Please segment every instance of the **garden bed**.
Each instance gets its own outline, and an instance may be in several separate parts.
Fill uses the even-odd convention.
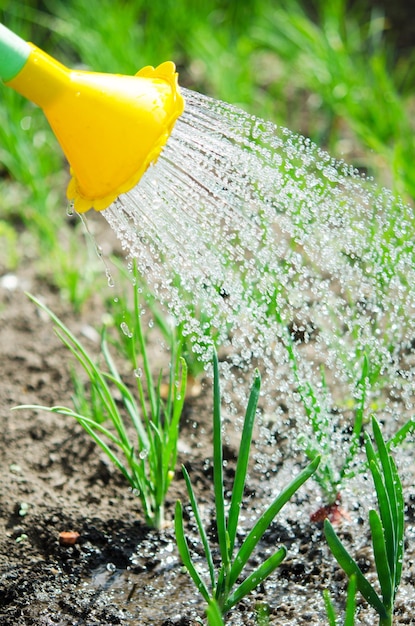
[[[182,567],[176,549],[172,521],[175,502],[179,497],[185,506],[188,539],[195,554],[201,554],[181,472],[180,463],[185,463],[194,484],[210,539],[214,542],[214,508],[212,474],[212,398],[210,381],[204,381],[186,403],[179,442],[179,465],[166,502],[166,527],[159,532],[145,527],[139,501],[122,478],[73,419],[26,410],[10,412],[16,404],[71,405],[72,384],[69,365],[70,355],[53,332],[51,323],[24,294],[27,290],[43,300],[93,352],[99,353],[98,329],[104,314],[103,301],[97,293],[79,317],[36,273],[31,263],[23,263],[17,273],[0,277],[0,415],[1,422],[0,457],[0,625],[76,625],[135,624],[160,626],[197,624],[197,616],[203,617],[204,603]],[[289,549],[287,558],[269,580],[228,614],[227,624],[327,624],[321,590],[329,588],[339,607],[343,606],[347,581],[327,549],[321,524],[310,522],[310,516],[320,504],[314,482],[309,481],[276,519],[252,559],[252,566],[283,544]],[[265,467],[253,459],[241,522],[242,533],[306,460],[299,457],[284,460],[286,433],[276,433],[275,440],[282,450],[280,467]],[[344,495],[345,514],[337,528],[364,571],[373,570],[366,505],[359,501],[358,487],[351,485]],[[415,611],[414,570],[415,501],[409,488],[413,475],[406,462],[403,479],[406,498],[406,552],[401,589],[397,599],[395,624],[412,624]],[[231,480],[237,449],[237,438],[231,430],[226,448],[226,480]],[[357,624],[376,624],[375,613],[362,602]],[[406,453],[413,454],[413,443]]]

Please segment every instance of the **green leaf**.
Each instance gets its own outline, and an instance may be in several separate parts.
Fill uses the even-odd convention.
[[[174,469],[176,465],[177,453],[177,443],[179,435],[179,424],[183,409],[186,394],[187,376],[187,366],[185,361],[181,356],[178,360],[175,376],[170,385],[174,390],[173,408],[172,417],[169,425],[163,450],[163,473],[166,477],[169,471]],[[176,381],[178,384],[178,388],[176,388]]]
[[[226,626],[222,618],[222,614],[215,598],[210,598],[206,609],[206,613],[208,621],[209,626]]]
[[[404,501],[402,485],[394,460],[391,457],[391,465],[396,494],[397,514],[397,519],[395,536],[396,542],[395,573],[394,587],[395,593],[400,583],[403,562],[404,540]]]
[[[402,562],[403,540],[404,525],[403,512],[404,505],[401,484],[394,461],[384,440],[378,422],[372,417],[372,425],[375,439],[378,449],[379,463],[370,462],[370,467],[377,492],[380,515],[384,530],[389,567],[392,579],[392,588],[395,589],[399,583],[401,574]],[[392,602],[394,596],[393,591]]]
[[[209,602],[210,598],[208,591],[204,583],[200,577],[192,562],[184,531],[182,506],[179,500],[176,502],[174,522],[176,541],[179,553],[182,561],[193,581],[206,602]]]
[[[362,372],[359,380],[357,384],[357,389],[360,390],[360,397],[355,412],[355,418],[353,427],[353,431],[351,436],[347,455],[340,473],[340,480],[346,477],[350,466],[355,456],[360,444],[360,437],[362,429],[364,412],[367,390],[367,381],[369,374],[369,362],[366,353],[363,358]]]
[[[372,474],[378,501],[378,505],[384,531],[386,546],[386,555],[390,571],[393,573],[395,569],[395,543],[395,526],[391,508],[390,495],[385,487],[379,466],[373,459],[369,465],[370,470]]]
[[[171,480],[177,456],[178,424],[183,406],[186,380],[183,366],[181,379],[176,368],[170,372],[170,384],[174,388],[167,402],[169,411],[167,414],[160,395],[160,378],[156,388],[153,382],[141,325],[137,294],[135,289],[135,324],[134,329],[142,354],[147,390],[145,395],[141,381],[137,379],[139,402],[137,403],[127,386],[123,383],[108,349],[105,326],[101,335],[101,351],[110,373],[103,372],[92,360],[82,345],[58,317],[33,296],[27,295],[31,300],[47,313],[55,325],[56,334],[83,368],[89,378],[91,391],[88,400],[84,397],[81,402],[74,401],[75,407],[85,407],[86,413],[93,416],[96,410],[107,419],[93,420],[82,414],[82,410],[77,412],[61,407],[53,407],[52,410],[75,418],[92,438],[101,448],[137,491],[144,509],[146,520],[149,525],[159,527],[162,521],[163,507],[166,493]],[[113,451],[103,440],[102,435],[119,447],[124,456],[125,464],[122,463]],[[113,391],[114,386],[120,391],[125,411],[119,410]],[[99,424],[110,421],[116,436]],[[130,420],[135,430],[134,444],[129,437],[130,429],[128,425]],[[132,360],[136,366],[135,342],[131,342]],[[181,398],[176,391],[176,382],[180,383]],[[147,410],[147,394],[150,398],[151,411]],[[138,454],[143,451],[147,452],[145,461]],[[128,422],[123,418],[125,414],[129,418]]]
[[[57,327],[56,333],[62,342],[71,352],[81,365],[96,388],[107,410],[120,438],[125,445],[129,445],[128,437],[121,421],[115,401],[105,381],[104,377],[78,340],[56,315],[45,305],[32,295],[27,293],[28,298],[32,301],[47,314]]]
[[[105,453],[126,478],[133,488],[137,486],[133,483],[132,478],[125,467],[114,453],[95,431],[102,433],[111,441],[122,449],[122,442],[102,425],[94,420],[85,417],[75,412],[69,408],[61,406],[48,407],[37,405],[19,405],[13,409],[29,409],[54,413],[75,418],[97,444]]]
[[[104,373],[103,376],[115,385],[121,393],[121,397],[131,419],[138,437],[143,448],[149,448],[149,441],[148,436],[139,417],[139,411],[137,405],[133,396],[124,383],[117,377],[112,374]]]
[[[356,609],[356,598],[357,584],[356,577],[357,576],[353,575],[349,578],[349,582],[347,592],[346,606],[344,626],[354,626]]]
[[[377,420],[373,416],[372,421],[372,426],[375,439],[378,449],[380,462],[383,470],[385,488],[390,500],[391,511],[393,519],[393,526],[396,527],[397,518],[396,497],[395,486],[391,464],[391,457],[384,440]]]
[[[389,451],[392,447],[395,447],[402,443],[408,435],[412,433],[415,429],[415,417],[413,417],[405,424],[400,428],[390,440],[388,440],[387,445]]]
[[[386,618],[387,614],[386,610],[380,598],[370,583],[364,576],[359,567],[343,545],[337,535],[328,519],[324,520],[324,529],[327,542],[333,554],[340,566],[350,578],[354,574],[356,579],[357,588],[370,605],[376,610],[381,618]]]
[[[226,568],[229,563],[228,538],[226,524],[223,485],[223,456],[222,433],[221,408],[221,404],[218,360],[216,352],[214,352],[213,361],[213,372],[214,376],[213,385],[213,459],[214,489],[216,513],[216,521],[219,545],[223,564]]]
[[[275,553],[265,561],[240,584],[237,588],[228,598],[224,604],[223,609],[224,614],[240,601],[267,578],[281,563],[284,559],[287,553],[287,549],[283,546]]]
[[[277,497],[261,516],[256,523],[245,539],[238,552],[232,565],[229,577],[229,589],[233,586],[251,554],[274,518],[293,495],[301,486],[316,470],[320,461],[320,457],[316,457]]]
[[[149,359],[148,360],[147,347],[142,328],[141,319],[141,312],[139,302],[139,296],[138,287],[137,287],[139,275],[136,261],[134,261],[133,271],[135,280],[134,297],[134,309],[135,319],[134,334],[137,340],[143,361],[143,366],[149,397],[152,416],[156,415],[157,409],[157,396],[153,381]],[[135,361],[135,368],[137,367],[137,363]]]
[[[182,465],[182,470],[193,512],[204,549],[206,558],[208,565],[211,582],[212,590],[214,592],[216,586],[215,581],[215,574],[213,560],[207,537],[206,533],[204,529],[199,510],[188,472],[184,465]]]
[[[381,587],[383,599],[383,604],[389,611],[393,601],[393,579],[388,562],[388,558],[383,527],[378,513],[374,510],[369,510],[369,521],[371,530],[374,555],[376,568],[379,582]]]
[[[337,620],[334,605],[331,599],[329,591],[325,588],[323,591],[323,598],[327,616],[329,626],[337,626]]]
[[[240,509],[242,501],[249,459],[253,428],[255,419],[261,383],[259,372],[256,372],[254,382],[251,391],[245,416],[235,475],[228,518],[229,552],[231,555],[234,547],[236,535]]]

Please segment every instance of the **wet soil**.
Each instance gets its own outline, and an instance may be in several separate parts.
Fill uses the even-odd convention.
[[[166,527],[159,532],[145,526],[139,502],[121,477],[75,421],[52,414],[10,410],[16,405],[33,403],[51,406],[57,403],[70,406],[73,390],[70,373],[70,355],[53,332],[51,324],[25,295],[26,290],[41,298],[94,353],[99,347],[92,329],[99,328],[104,311],[103,298],[96,294],[79,315],[36,271],[36,264],[26,259],[12,276],[2,267],[0,283],[0,626],[46,625],[103,625],[111,624],[169,626],[190,626],[204,619],[204,603],[179,562],[172,525],[174,505],[178,497],[184,502],[189,543],[203,569],[203,560],[194,522],[189,514],[183,479],[178,468],[166,504]],[[340,610],[344,604],[346,580],[329,553],[320,524],[309,520],[319,503],[314,484],[305,485],[270,528],[250,562],[250,568],[284,544],[289,555],[274,575],[227,616],[227,625],[290,624],[327,624],[321,596],[323,588],[329,588]],[[179,462],[188,465],[211,540],[214,546],[214,510],[212,480],[211,414],[212,408],[210,384],[202,382],[200,392],[187,400],[180,433]],[[300,459],[288,459],[275,468],[252,462],[241,523],[241,537],[270,500],[300,466]],[[414,576],[415,500],[411,488],[414,473],[406,475],[406,554],[401,590],[397,603],[395,624],[415,624],[415,603]],[[364,571],[373,571],[367,519],[355,491],[344,497],[348,515],[341,520],[338,527]],[[226,450],[226,478],[231,481],[237,450],[237,437],[231,435]],[[359,624],[377,624],[376,614],[359,599]],[[68,532],[75,543],[62,542],[62,532]],[[276,438],[276,445],[284,446],[284,438]]]

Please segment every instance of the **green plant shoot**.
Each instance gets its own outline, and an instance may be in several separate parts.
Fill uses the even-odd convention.
[[[369,520],[375,564],[381,593],[379,594],[364,575],[337,535],[329,521],[325,520],[325,535],[331,551],[341,567],[349,577],[355,576],[357,588],[366,600],[377,612],[379,616],[379,626],[392,626],[395,597],[400,583],[403,557],[404,531],[404,502],[401,481],[394,461],[383,438],[378,422],[372,417],[372,424],[374,439],[377,449],[377,453],[370,437],[366,434],[366,453],[375,488],[379,511],[369,510]]]
[[[327,385],[323,368],[321,372],[321,392],[317,394],[311,383],[302,381],[299,370],[299,364],[292,335],[287,329],[284,337],[289,363],[293,373],[297,390],[306,415],[307,421],[311,428],[311,435],[299,435],[298,440],[309,459],[313,459],[317,454],[321,455],[322,460],[313,477],[320,487],[328,504],[335,504],[343,484],[352,473],[351,466],[360,446],[360,438],[363,426],[364,411],[369,377],[369,364],[366,354],[363,358],[361,374],[355,385],[355,394],[358,399],[355,404],[352,433],[345,445],[345,455],[342,459],[336,458],[332,447],[333,437],[333,421],[325,401],[327,393]],[[275,316],[281,327],[287,328],[279,311],[275,310]]]
[[[260,375],[256,371],[245,415],[237,463],[228,514],[225,507],[223,471],[223,457],[221,403],[218,360],[215,353],[213,361],[213,448],[214,488],[217,532],[221,564],[217,572],[187,469],[183,466],[183,472],[192,509],[204,550],[210,585],[206,585],[195,566],[191,557],[184,530],[182,505],[180,501],[176,502],[175,519],[175,530],[178,549],[182,560],[189,574],[208,605],[207,612],[212,621],[218,607],[221,614],[225,614],[264,580],[277,568],[286,556],[286,547],[281,547],[243,580],[239,581],[242,571],[255,548],[274,518],[299,488],[316,470],[321,457],[316,457],[278,496],[259,518],[240,546],[236,549],[236,539],[239,515],[241,507],[248,466],[252,435],[260,389]]]
[[[143,377],[136,377],[138,401],[121,378],[108,348],[105,327],[102,332],[101,351],[108,371],[103,371],[95,363],[81,343],[50,309],[30,294],[30,299],[47,313],[56,326],[55,332],[82,367],[88,376],[90,387],[89,400],[82,393],[74,402],[75,407],[84,407],[84,413],[62,406],[45,407],[36,405],[25,405],[16,408],[29,408],[57,413],[75,418],[124,476],[140,499],[147,524],[156,528],[162,527],[164,520],[164,505],[166,494],[174,474],[177,455],[178,429],[185,397],[187,372],[185,363],[172,345],[170,371],[167,398],[161,398],[161,374],[154,384],[142,328],[137,294],[135,298],[135,325],[131,337],[137,341],[143,366]],[[122,411],[115,400],[115,389],[121,396]],[[134,349],[134,363],[138,368],[138,357]],[[111,422],[112,429],[105,426],[104,422]],[[144,378],[148,400],[146,400],[144,382]],[[129,434],[132,426],[134,437]]]
[[[356,594],[357,590],[356,577],[354,574],[350,577],[347,590],[347,594],[345,611],[344,626],[354,626],[355,621],[356,603]],[[326,589],[322,592],[328,620],[328,626],[339,626],[341,620],[336,616],[336,612],[328,590]]]

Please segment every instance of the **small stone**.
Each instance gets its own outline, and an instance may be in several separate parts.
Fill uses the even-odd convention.
[[[59,541],[60,545],[66,546],[70,546],[75,544],[80,536],[79,532],[73,531],[63,531],[59,533]]]

